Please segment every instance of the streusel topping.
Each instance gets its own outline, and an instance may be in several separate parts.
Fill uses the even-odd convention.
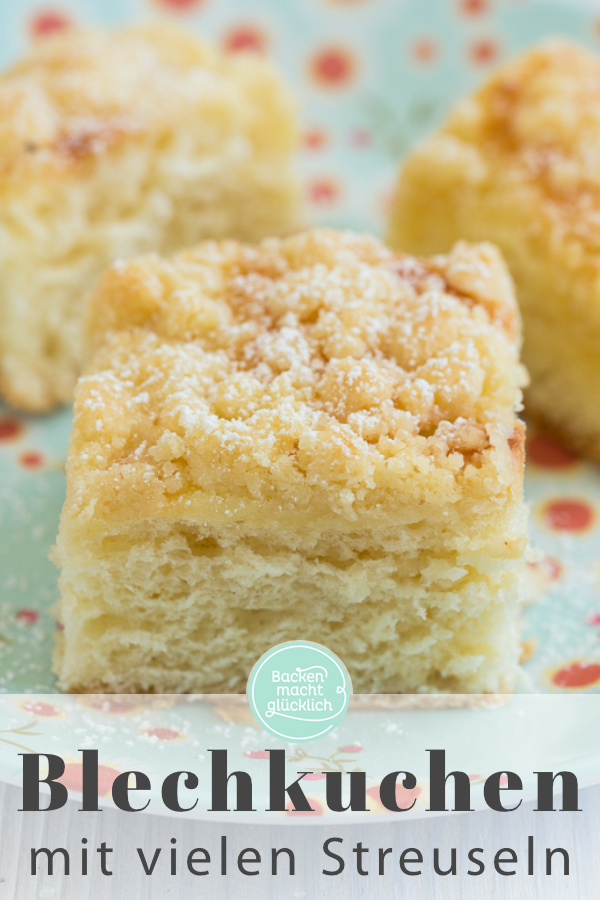
[[[0,186],[48,171],[54,175],[80,164],[113,146],[144,133],[195,108],[205,111],[208,129],[226,131],[227,120],[217,121],[219,107],[228,106],[235,109],[237,119],[246,124],[246,134],[268,154],[269,140],[274,153],[280,152],[281,140],[292,142],[293,135],[276,133],[265,135],[257,99],[265,95],[272,104],[274,78],[269,64],[253,55],[219,53],[215,48],[163,23],[114,31],[84,30],[49,38],[36,45],[22,60],[0,75]]]
[[[550,39],[518,59],[510,61],[475,95],[459,104],[450,117],[443,131],[479,147],[479,160],[473,160],[473,179],[484,180],[492,177],[497,183],[539,193],[540,215],[548,216],[558,241],[568,236],[577,238],[585,248],[597,254],[600,244],[600,59],[581,47],[564,40]]]
[[[102,281],[91,303],[90,331],[100,348],[89,374],[80,382],[76,406],[75,439],[89,465],[122,479],[128,465],[149,483],[159,476],[163,490],[175,494],[197,484],[218,493],[221,482],[229,492],[243,489],[257,499],[267,493],[294,494],[294,485],[327,486],[339,505],[344,490],[349,504],[380,488],[387,490],[416,474],[445,470],[447,489],[466,467],[477,468],[500,447],[506,449],[514,431],[523,373],[518,363],[517,314],[510,283],[498,252],[491,245],[459,245],[447,257],[419,260],[394,253],[370,237],[320,230],[250,246],[229,242],[204,244],[169,261],[151,257],[113,266]]]

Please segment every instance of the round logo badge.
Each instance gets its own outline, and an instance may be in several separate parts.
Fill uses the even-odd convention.
[[[347,710],[352,689],[350,677],[345,667],[336,655],[322,645],[306,641],[291,641],[272,648],[261,657],[252,669],[248,682],[247,693],[252,712],[259,724],[272,735],[287,741],[309,741],[323,736],[332,730],[343,718]]]

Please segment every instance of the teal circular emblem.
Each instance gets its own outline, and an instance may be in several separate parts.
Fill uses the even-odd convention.
[[[347,710],[352,690],[350,677],[345,667],[336,655],[322,645],[306,641],[292,641],[272,647],[255,664],[250,674],[247,687],[247,694],[252,712],[257,721],[267,732],[283,740],[298,742],[316,739],[330,732],[343,718]]]

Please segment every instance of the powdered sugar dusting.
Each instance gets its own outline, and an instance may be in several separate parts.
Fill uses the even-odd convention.
[[[426,457],[458,478],[464,465],[481,463],[480,454],[490,449],[494,427],[506,443],[513,431],[521,377],[512,332],[504,327],[515,304],[499,259],[489,247],[458,246],[449,256],[426,261],[393,253],[374,239],[348,232],[314,231],[282,241],[270,239],[257,246],[209,242],[168,262],[154,259],[114,268],[102,283],[92,303],[100,322],[108,322],[107,343],[79,388],[75,429],[84,444],[93,443],[95,452],[84,451],[120,483],[124,464],[148,467],[136,470],[146,485],[153,471],[167,494],[175,495],[193,480],[206,484],[226,473],[230,487],[237,479],[252,496],[286,477],[328,487],[332,505],[347,509],[347,490],[354,498],[374,489],[386,468],[400,473],[399,457]],[[142,309],[148,325],[139,327]]]

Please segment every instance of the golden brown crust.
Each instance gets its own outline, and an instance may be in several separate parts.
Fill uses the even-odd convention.
[[[266,146],[267,138],[260,129],[260,104],[252,102],[268,94],[270,101],[276,85],[270,65],[259,59],[238,54],[226,55],[175,28],[163,24],[110,31],[82,30],[47,39],[35,46],[26,57],[0,76],[0,191],[26,179],[68,173],[127,140],[151,132],[180,116],[182,109],[191,108],[196,97],[199,103],[219,103],[220,94],[236,88],[241,116],[249,121],[251,137]],[[275,143],[285,141],[290,148],[295,135],[282,132],[274,136]],[[273,146],[273,153],[282,153],[282,146]]]
[[[359,514],[375,520],[398,514],[398,504],[451,503],[470,493],[472,498],[520,496],[523,457],[512,448],[523,373],[518,361],[515,302],[505,268],[494,247],[458,245],[450,255],[422,261],[392,252],[372,238],[348,233],[318,231],[252,246],[228,242],[203,244],[169,262],[151,256],[115,266],[106,274],[92,300],[89,331],[102,346],[77,390],[65,517],[81,517],[91,529],[106,521],[125,521],[138,517],[198,517],[231,522],[288,516],[333,527],[352,527]]]
[[[68,491],[54,558],[60,568],[62,638],[54,661],[63,689],[233,692],[243,690],[250,668],[265,649],[299,635],[322,641],[346,661],[357,692],[510,691],[517,673],[519,604],[530,595],[523,559],[527,545],[526,510],[522,501],[523,428],[515,418],[524,374],[518,361],[518,322],[511,284],[499,254],[491,245],[459,245],[447,256],[423,259],[395,253],[368,236],[319,230],[253,245],[210,241],[168,260],[150,256],[112,266],[92,298],[88,328],[97,352],[87,373],[79,382],[68,464]]]
[[[600,62],[596,56],[577,45],[554,39],[543,43],[529,53],[507,63],[476,95],[457,109],[447,123],[447,131],[476,138],[485,155],[510,158],[511,169],[506,175],[507,180],[513,177],[516,170],[543,189],[549,198],[565,201],[563,212],[565,216],[573,213],[572,201],[587,189],[597,190],[600,186],[599,156],[593,145],[600,134]]]
[[[547,40],[530,52],[508,63],[475,95],[459,104],[441,133],[477,148],[477,159],[472,161],[471,179],[492,184],[494,191],[505,194],[517,208],[536,204],[537,231],[548,233],[550,251],[564,258],[565,264],[579,269],[592,279],[600,277],[600,75],[600,59],[581,47],[563,40]],[[591,304],[586,313],[589,326],[600,335],[600,304]]]

